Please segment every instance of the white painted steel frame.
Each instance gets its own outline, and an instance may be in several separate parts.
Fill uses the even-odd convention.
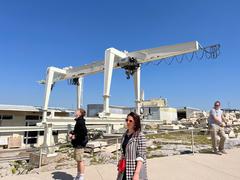
[[[47,123],[47,113],[51,89],[54,83],[60,80],[63,80],[75,78],[81,78],[88,75],[104,71],[104,91],[103,95],[104,105],[104,109],[100,116],[106,118],[110,117],[109,106],[110,90],[112,77],[112,73],[113,69],[120,68],[129,63],[128,57],[132,57],[137,60],[138,63],[141,64],[152,61],[192,52],[199,50],[199,45],[197,41],[169,46],[164,46],[162,47],[143,50],[127,53],[129,52],[123,52],[113,48],[106,49],[105,54],[105,60],[103,61],[95,62],[91,64],[76,68],[68,67],[62,69],[54,67],[48,67],[45,83],[45,92],[44,99],[43,114],[42,123],[45,129],[44,140],[44,146],[51,146],[52,123]],[[134,79],[135,99],[136,107],[136,112],[139,113],[140,111],[140,66],[133,75]],[[77,88],[77,107],[80,107],[81,97],[82,80],[79,80],[79,85]]]

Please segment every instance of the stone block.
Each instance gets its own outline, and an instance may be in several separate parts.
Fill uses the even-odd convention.
[[[22,140],[21,136],[20,136],[16,134],[14,134],[14,135],[9,137],[8,140],[8,148],[20,148],[22,144]]]
[[[56,154],[49,155],[43,154],[42,153],[41,160],[41,166],[48,165],[46,164],[51,164],[51,163],[60,161],[63,157],[62,157],[56,153]],[[30,154],[30,158],[29,162],[32,166],[37,167],[39,167],[40,158],[40,154],[38,153],[32,153]]]
[[[100,147],[107,146],[107,142],[101,141],[91,141],[90,143],[89,141],[86,147],[89,148],[96,148]]]

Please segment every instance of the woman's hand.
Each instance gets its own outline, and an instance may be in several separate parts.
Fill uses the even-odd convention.
[[[74,140],[75,139],[75,135],[72,135],[72,138],[70,139]]]
[[[133,180],[139,180],[139,175],[143,162],[139,160],[137,161],[137,165],[134,173]]]
[[[75,136],[76,135],[72,134],[67,135],[70,137],[68,138],[72,140],[75,139]]]
[[[139,173],[134,173],[133,180],[139,180]]]
[[[68,134],[69,139],[72,139],[72,134],[70,134],[72,133]]]

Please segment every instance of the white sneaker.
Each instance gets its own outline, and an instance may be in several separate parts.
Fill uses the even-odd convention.
[[[80,176],[77,176],[73,179],[76,180],[80,180]]]
[[[76,180],[84,180],[84,176],[77,176],[73,179]]]

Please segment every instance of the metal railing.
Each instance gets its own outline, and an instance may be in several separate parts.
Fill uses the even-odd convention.
[[[185,145],[190,148],[193,155],[197,152],[196,147],[202,145],[206,145],[206,149],[207,148],[211,147],[211,143],[209,134],[209,130],[208,129],[198,128],[194,128],[196,129],[191,129],[171,130],[166,130],[161,132],[149,134],[145,134],[146,138],[149,140],[155,141],[156,140],[160,140],[157,142],[160,142],[160,146],[159,150],[167,144],[168,145],[172,144],[179,145]],[[42,165],[42,157],[44,153],[44,149],[49,148],[61,147],[61,146],[71,144],[68,142],[66,143],[62,143],[56,144],[52,146],[42,146],[32,149],[32,153],[33,152],[39,153],[39,167],[43,166]],[[98,139],[96,140],[103,141],[107,141],[107,146],[113,145],[116,144],[114,154],[117,163],[119,159],[119,152],[120,154],[119,147],[119,139],[122,137],[115,137],[113,138],[102,139]],[[36,131],[37,130],[41,131],[42,129],[40,128],[32,127],[28,127],[20,130],[25,131],[28,130],[32,131],[32,130]],[[100,147],[100,151],[96,153],[100,153],[104,151],[104,147]],[[16,129],[17,133],[20,129]],[[68,131],[69,127],[65,129]],[[154,148],[153,151],[155,151]]]

